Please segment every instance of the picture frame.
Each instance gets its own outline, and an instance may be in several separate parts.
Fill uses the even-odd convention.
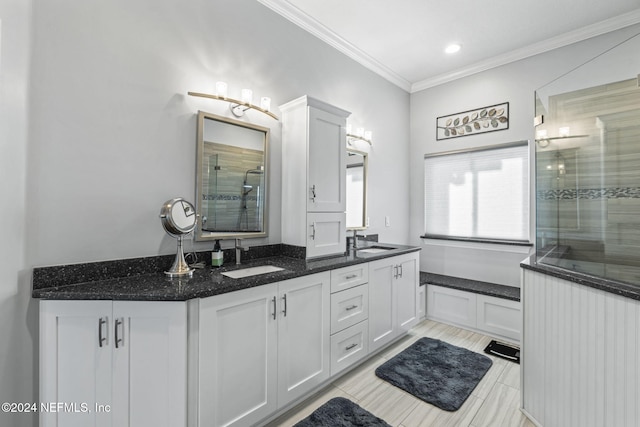
[[[509,129],[509,102],[502,103],[439,117],[436,120],[436,140],[442,140],[465,136],[477,135],[484,133]]]

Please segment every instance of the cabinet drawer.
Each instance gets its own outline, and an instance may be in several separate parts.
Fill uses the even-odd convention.
[[[333,376],[355,363],[367,355],[368,351],[368,321],[366,320],[331,336],[331,375]]]
[[[368,262],[356,265],[333,270],[331,272],[331,291],[332,293],[340,291],[369,282],[368,281]]]
[[[364,284],[331,295],[331,333],[333,334],[347,328],[368,318],[368,284]]]

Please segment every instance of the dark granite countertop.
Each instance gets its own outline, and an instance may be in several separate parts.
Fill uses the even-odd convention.
[[[344,255],[310,260],[272,253],[267,256],[249,260],[239,265],[228,263],[220,268],[205,267],[195,270],[192,277],[170,278],[165,275],[160,265],[171,265],[174,256],[156,257],[63,266],[34,268],[32,297],[43,299],[70,300],[130,300],[153,301],[184,301],[195,298],[202,298],[244,289],[366,262],[418,251],[419,247],[400,245],[374,243],[377,245],[394,247],[394,249],[379,253],[365,253],[351,250]],[[236,279],[223,276],[222,272],[252,267],[271,264],[285,269],[280,271]],[[117,271],[119,266],[126,271]]]
[[[516,301],[520,301],[520,288],[516,287],[497,284],[486,282],[443,275],[425,272],[420,272],[420,284],[432,284],[449,288],[490,296]]]
[[[549,265],[536,262],[536,258],[532,255],[520,264],[522,268],[534,271],[558,278],[575,283],[636,300],[640,300],[640,286],[635,284],[594,276]]]

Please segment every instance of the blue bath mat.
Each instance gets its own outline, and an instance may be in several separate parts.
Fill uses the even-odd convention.
[[[403,351],[377,368],[375,372],[377,376],[384,380],[424,401],[447,411],[454,411],[460,408],[492,365],[492,360],[488,357],[442,341],[425,337],[419,340]]]

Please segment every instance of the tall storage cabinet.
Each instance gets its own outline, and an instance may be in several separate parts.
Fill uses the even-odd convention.
[[[283,127],[282,136],[282,243],[306,248],[306,257],[311,258],[345,252],[346,238],[346,120],[351,113],[308,96],[304,96],[281,106]]]
[[[187,328],[186,304],[181,302],[93,301],[55,301],[40,302],[40,402],[53,405],[40,412],[40,427],[105,427],[109,426],[130,427],[160,426],[173,427],[186,425],[186,396],[187,362],[186,358]]]

